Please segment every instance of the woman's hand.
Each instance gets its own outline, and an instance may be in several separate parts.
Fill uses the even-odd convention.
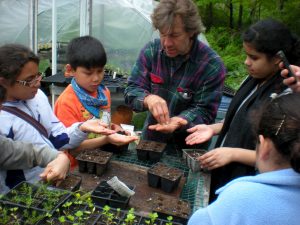
[[[203,143],[211,139],[214,134],[214,130],[208,125],[202,124],[201,125],[197,125],[187,130],[187,132],[191,133],[191,134],[187,136],[185,140],[187,145],[191,145]]]
[[[218,168],[226,165],[232,162],[233,160],[234,148],[222,147],[211,150],[203,155],[198,157],[197,159],[200,163],[202,169],[203,168],[210,170]]]

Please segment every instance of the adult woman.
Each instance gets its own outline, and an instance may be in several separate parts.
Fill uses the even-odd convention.
[[[219,196],[217,200],[206,208],[197,210],[190,219],[188,224],[191,225],[229,224],[233,225],[238,224],[248,225],[252,224],[259,225],[264,225],[268,224],[277,225],[285,224],[294,225],[299,224],[298,215],[300,208],[299,202],[300,200],[300,129],[299,125],[300,121],[300,93],[293,93],[274,98],[262,107],[259,112],[253,115],[253,123],[257,122],[256,129],[257,144],[256,151],[256,166],[261,174],[255,176],[251,176],[239,178],[229,183],[223,188],[218,190]]]
[[[245,175],[251,175],[255,174],[254,164],[255,160],[255,152],[250,150],[255,150],[255,137],[251,130],[251,123],[249,119],[249,113],[254,109],[260,107],[263,100],[268,99],[272,93],[281,93],[287,88],[282,82],[283,78],[280,75],[280,58],[275,54],[280,50],[284,51],[289,61],[294,64],[298,64],[300,59],[300,55],[295,49],[299,48],[300,44],[298,39],[290,32],[288,28],[281,23],[272,19],[262,20],[251,26],[243,35],[243,46],[247,56],[245,62],[249,75],[240,88],[233,99],[226,115],[225,121],[221,123],[209,125],[198,125],[188,130],[193,133],[186,138],[187,144],[197,144],[208,140],[214,135],[219,135],[216,145],[217,148],[207,153],[201,157],[199,159],[202,166],[212,170],[212,178],[210,196],[210,201],[215,199],[215,190],[234,178]]]

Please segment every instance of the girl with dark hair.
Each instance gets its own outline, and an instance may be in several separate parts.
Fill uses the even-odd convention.
[[[300,93],[294,93],[281,96],[273,95],[274,99],[263,104],[261,108],[256,113],[252,113],[252,122],[255,126],[256,154],[256,166],[260,173],[255,176],[248,176],[239,178],[232,181],[222,188],[218,190],[219,195],[218,199],[206,208],[197,210],[189,220],[188,225],[221,225],[225,224],[236,225],[264,225],[268,224],[277,225],[287,224],[291,225],[295,225],[299,224],[298,216],[300,208],[300,136]]]
[[[282,82],[284,78],[280,74],[280,65],[281,59],[276,55],[279,50],[285,51],[284,52],[291,63],[296,64],[300,62],[300,52],[296,50],[300,48],[300,41],[289,30],[284,24],[272,19],[266,19],[258,22],[253,25],[243,33],[243,46],[247,56],[245,62],[249,75],[243,83],[231,102],[224,121],[223,122],[210,125],[199,125],[187,130],[191,133],[186,139],[186,143],[191,145],[202,143],[210,139],[214,135],[219,135],[215,148],[199,158],[200,163],[202,167],[212,170],[210,197],[210,201],[215,199],[215,191],[233,179],[245,175],[254,175],[256,172],[254,167],[255,157],[255,136],[251,131],[252,126],[249,113],[254,109],[262,106],[262,101],[268,99],[272,93],[281,93],[289,90]]]
[[[54,151],[77,147],[81,142],[85,140],[89,131],[106,135],[116,132],[106,128],[108,126],[99,120],[89,121],[73,124],[72,127],[66,128],[55,116],[46,96],[39,88],[42,77],[38,70],[39,58],[29,49],[23,45],[15,44],[7,44],[0,47],[0,84],[1,88],[0,91],[4,90],[2,97],[6,97],[0,112],[0,134],[15,141],[20,141],[30,143],[38,147],[49,147]],[[38,176],[43,170],[39,166],[24,170],[0,170],[0,193],[12,187],[25,180],[33,182],[37,180]]]

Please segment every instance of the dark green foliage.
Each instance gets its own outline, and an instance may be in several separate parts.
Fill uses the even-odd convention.
[[[247,71],[244,65],[245,55],[242,45],[241,35],[239,32],[235,32],[228,28],[222,27],[218,27],[214,28],[211,28],[209,32],[206,33],[206,37],[210,45],[221,57],[227,69],[225,84],[233,89],[237,90],[240,85],[240,83],[244,80],[247,75]]]
[[[280,21],[287,25],[294,33],[300,36],[300,19],[299,15],[300,9],[300,0],[228,0],[194,0],[198,7],[204,24],[207,29],[205,34],[211,46],[222,58],[228,71],[225,82],[225,84],[235,89],[237,89],[247,74],[246,70],[243,64],[245,57],[242,47],[242,42],[240,37],[243,31],[251,25],[259,20],[271,17]],[[232,29],[229,28],[231,23],[233,25]],[[233,10],[229,10],[231,6]],[[233,21],[229,21],[231,17]]]

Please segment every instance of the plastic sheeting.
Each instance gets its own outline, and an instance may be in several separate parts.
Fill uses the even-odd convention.
[[[154,7],[154,1],[148,0],[92,0],[91,35],[99,39],[103,44],[106,50],[108,57],[108,63],[118,67],[125,71],[129,71],[134,63],[142,47],[150,40],[157,36],[152,27],[150,16]],[[0,44],[17,42],[28,46],[29,40],[29,31],[28,24],[30,0],[0,0],[0,27],[1,29]],[[80,35],[80,0],[56,0],[57,12],[57,29],[58,63],[64,63],[65,47],[70,40]],[[46,49],[51,50],[52,30],[51,31],[52,21],[52,1],[48,0],[38,0],[37,35],[38,49]]]
[[[126,71],[130,69],[136,58],[141,48],[152,38],[154,33],[151,22],[150,17],[153,10],[153,1],[149,0],[92,0],[92,24],[91,35],[101,40],[108,54],[109,64],[116,65]],[[29,5],[30,0],[0,0],[0,25],[1,29],[0,44],[15,42],[28,45],[29,39],[28,29]],[[59,48],[65,48],[66,44],[72,39],[79,36],[80,4],[80,0],[57,0],[57,40]],[[51,48],[51,39],[52,1],[48,0],[38,0],[38,32],[37,37],[39,49]],[[58,49],[58,52],[64,53],[64,49]],[[59,56],[62,61],[63,56]]]

